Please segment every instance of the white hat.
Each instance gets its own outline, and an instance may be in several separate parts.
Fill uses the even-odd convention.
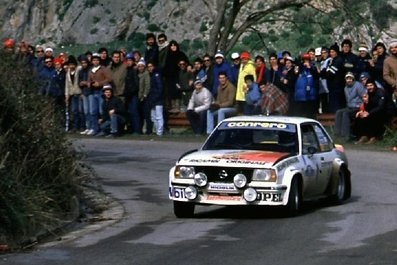
[[[231,59],[235,60],[236,59],[240,58],[240,57],[239,53],[235,52],[231,54]]]
[[[141,58],[140,59],[137,64],[137,65],[141,65],[146,66],[146,63],[143,57]]]
[[[345,79],[349,77],[353,78],[354,80],[354,74],[351,72],[347,72],[345,76]]]
[[[108,90],[108,89],[112,90],[112,88],[111,84],[105,84],[102,89],[103,90]]]
[[[288,60],[292,62],[293,64],[294,60],[291,56],[288,56],[284,59],[287,60]]]
[[[214,57],[214,58],[218,58],[219,57],[224,58],[224,54],[219,50],[218,50]]]
[[[368,47],[365,43],[361,43],[358,49],[358,51],[363,51],[368,52],[369,50],[368,51]]]
[[[397,39],[391,39],[389,42],[389,47],[393,47],[397,46]]]
[[[46,47],[45,52],[53,52],[53,49],[51,48],[47,48]]]
[[[322,49],[323,48],[319,47],[315,49],[315,56],[320,56],[321,55],[321,51]]]

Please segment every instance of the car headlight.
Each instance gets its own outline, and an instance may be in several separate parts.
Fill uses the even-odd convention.
[[[272,169],[256,169],[253,171],[253,175],[252,180],[259,181],[275,182],[277,179],[275,171]]]
[[[247,183],[247,179],[245,175],[240,173],[241,174],[236,174],[233,179],[234,185],[238,188],[243,188]]]
[[[196,188],[192,186],[188,186],[185,190],[185,194],[186,198],[190,199],[188,200],[193,200],[197,198],[198,193]]]
[[[257,197],[257,193],[255,189],[251,188],[246,188],[248,189],[244,190],[243,196],[246,201],[249,202],[253,202],[255,201]]]
[[[175,177],[178,178],[184,178],[193,179],[195,174],[195,170],[194,167],[184,166],[177,166],[175,170]]]
[[[201,172],[200,172],[196,174],[195,173],[194,178],[195,184],[200,187],[203,187],[207,185],[208,179],[206,175],[207,174],[205,174]]]

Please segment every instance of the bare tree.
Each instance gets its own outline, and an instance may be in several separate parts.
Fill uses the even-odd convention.
[[[271,0],[265,1],[243,0],[216,0],[212,4],[216,12],[211,12],[213,19],[213,25],[209,33],[208,53],[213,54],[218,50],[226,52],[232,49],[241,36],[254,26],[263,23],[271,21],[277,21],[278,17],[285,21],[287,16],[291,16],[303,8],[312,8],[326,15],[331,11],[335,9],[350,15],[355,11],[350,9],[345,0],[330,0],[326,1],[316,0]],[[206,0],[202,0],[207,7],[211,4]],[[260,6],[262,8],[256,8]]]

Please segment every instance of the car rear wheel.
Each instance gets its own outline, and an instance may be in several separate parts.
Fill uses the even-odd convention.
[[[335,194],[333,195],[332,199],[334,203],[339,204],[343,203],[343,201],[349,198],[351,193],[351,187],[350,178],[348,173],[346,169],[341,168],[339,172],[337,185]]]
[[[181,218],[190,218],[194,216],[194,212],[195,206],[193,203],[183,202],[178,201],[174,201],[173,203],[174,209],[174,213],[176,217]]]
[[[292,179],[288,200],[287,207],[286,205],[288,215],[290,216],[294,216],[298,215],[301,209],[302,205],[302,198],[301,187],[297,178],[296,177]]]

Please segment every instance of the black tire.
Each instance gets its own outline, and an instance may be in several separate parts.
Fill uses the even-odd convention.
[[[338,177],[337,185],[335,193],[332,196],[332,201],[336,204],[342,204],[346,199],[350,198],[351,192],[351,183],[350,176],[347,170],[343,168],[341,168],[339,172]]]
[[[190,218],[194,216],[194,212],[195,206],[193,203],[183,202],[177,201],[173,201],[174,211],[175,216],[179,218]]]
[[[299,183],[298,177],[294,177],[291,183],[291,186],[288,199],[288,204],[287,202],[286,208],[288,216],[297,216],[299,213],[302,207],[302,196],[301,187]]]

